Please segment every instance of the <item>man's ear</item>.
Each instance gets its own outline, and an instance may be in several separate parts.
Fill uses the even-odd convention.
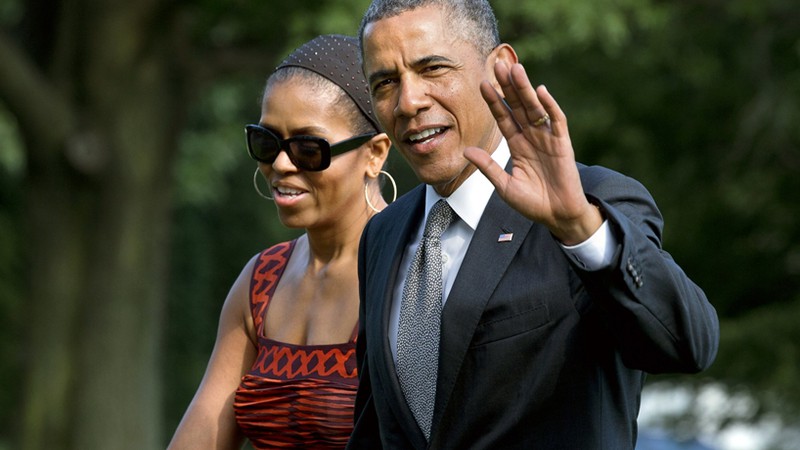
[[[487,59],[486,64],[487,64],[486,69],[489,75],[488,79],[496,91],[502,94],[502,91],[495,75],[494,67],[499,62],[504,62],[509,68],[514,64],[518,63],[519,61],[517,54],[511,45],[506,43],[502,43],[494,48]]]
[[[371,178],[377,177],[382,169],[389,154],[391,143],[390,139],[386,133],[379,133],[368,142],[369,148],[369,158],[366,175]]]

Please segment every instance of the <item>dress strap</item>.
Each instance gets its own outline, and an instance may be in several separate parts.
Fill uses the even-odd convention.
[[[263,329],[263,323],[268,305],[286,266],[288,260],[296,244],[297,239],[277,244],[261,252],[254,266],[250,286],[250,304],[252,317],[257,335],[262,335]]]

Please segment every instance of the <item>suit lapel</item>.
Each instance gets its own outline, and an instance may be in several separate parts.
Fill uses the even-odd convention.
[[[389,344],[388,333],[392,302],[392,297],[397,280],[398,269],[407,245],[422,219],[424,209],[425,189],[422,185],[396,201],[383,219],[387,221],[380,238],[371,243],[374,259],[366,262],[368,267],[375,262],[370,271],[372,279],[366,298],[382,299],[381,303],[372,306],[373,312],[368,315],[369,323],[381,325],[370,327],[368,334],[368,340],[380,346],[380,357],[370,363],[374,386],[380,386],[381,393],[374,393],[392,401],[386,402],[391,408],[406,436],[419,448],[424,448],[427,444],[406,402],[397,377],[394,361]]]
[[[476,230],[443,310],[438,375],[437,391],[432,430],[435,431],[448,402],[463,360],[488,300],[529,232],[532,222],[511,208],[494,193],[489,201]],[[508,233],[514,234],[508,241]]]

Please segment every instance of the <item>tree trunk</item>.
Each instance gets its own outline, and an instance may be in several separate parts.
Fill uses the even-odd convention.
[[[14,49],[9,40],[0,35],[0,55],[9,66],[1,70],[0,96],[16,116],[29,155],[27,177],[28,231],[31,271],[28,327],[27,369],[21,449],[155,449],[163,447],[159,362],[163,306],[165,301],[170,213],[171,170],[176,153],[177,132],[184,112],[177,86],[169,35],[157,27],[164,18],[149,1],[100,4],[77,2],[52,13],[57,15],[50,50],[31,59]]]

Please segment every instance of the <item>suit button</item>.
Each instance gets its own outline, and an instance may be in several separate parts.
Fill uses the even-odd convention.
[[[635,266],[635,262],[632,257],[629,257],[626,265],[626,269],[633,279],[635,286],[639,288],[642,287],[643,283],[642,277]]]

